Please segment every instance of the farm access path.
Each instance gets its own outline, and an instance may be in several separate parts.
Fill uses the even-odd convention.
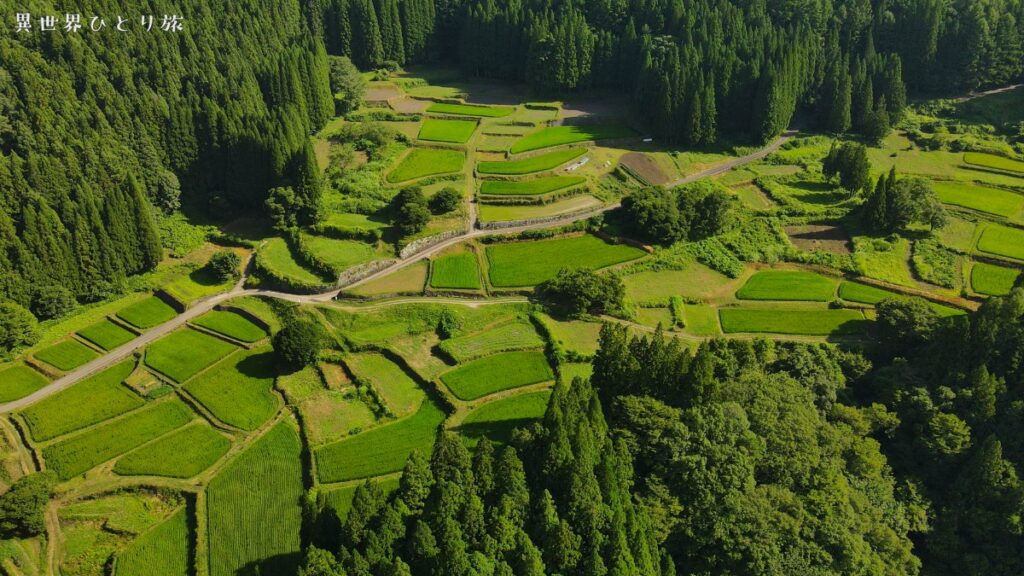
[[[70,387],[80,381],[104,370],[128,358],[136,351],[169,334],[222,303],[235,298],[247,296],[263,296],[301,304],[323,304],[333,301],[341,291],[355,287],[385,276],[461,242],[479,237],[510,235],[532,230],[555,228],[593,217],[620,208],[619,201],[589,212],[572,215],[562,219],[499,229],[478,229],[472,220],[470,232],[446,240],[417,253],[401,259],[373,274],[322,293],[304,295],[261,289],[245,289],[244,285],[250,266],[246,266],[246,272],[232,290],[200,300],[172,319],[145,332],[133,340],[82,366],[67,373],[40,389],[20,399],[0,404],[0,414],[21,410]],[[798,133],[791,129],[769,144],[753,153],[730,160],[664,185],[671,188],[721,174],[733,169],[762,159],[775,152]],[[387,303],[391,305],[403,302],[420,301],[441,302],[445,299],[421,297]],[[352,310],[372,310],[375,306],[352,306]],[[466,304],[463,300],[450,299],[453,303]],[[470,206],[471,214],[475,214],[474,206]],[[494,300],[499,304],[505,300]],[[469,305],[482,305],[478,302]]]

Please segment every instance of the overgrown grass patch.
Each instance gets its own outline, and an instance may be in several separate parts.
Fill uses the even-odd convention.
[[[346,362],[355,377],[365,381],[372,385],[388,408],[397,416],[405,416],[416,412],[425,399],[425,394],[416,381],[411,378],[402,368],[382,355],[375,353],[354,354],[346,358]]]
[[[841,309],[802,310],[739,308],[724,308],[719,311],[723,332],[728,334],[739,333],[762,333],[817,336],[865,336],[870,323],[860,311]]]
[[[686,322],[685,331],[696,336],[719,336],[721,332],[718,313],[716,309],[707,305],[693,305],[689,304],[685,306],[684,317]]]
[[[422,293],[429,273],[429,265],[427,261],[421,260],[380,278],[361,284],[351,290],[352,294],[370,296],[404,293]]]
[[[125,476],[138,475],[158,476],[174,478],[191,478],[210,467],[227,452],[231,445],[230,440],[204,422],[199,422],[183,428],[127,454],[118,460],[113,469],[114,473]]]
[[[524,180],[511,181],[493,180],[483,181],[480,188],[480,193],[484,195],[507,196],[538,196],[580,185],[586,182],[586,178],[578,176],[550,176]]]
[[[971,285],[973,290],[980,294],[995,296],[1003,296],[1010,293],[1022,273],[1020,270],[978,262],[974,264],[971,270]]]
[[[942,202],[953,205],[1009,218],[1017,216],[1024,210],[1024,195],[1000,189],[985,187],[967,183],[949,182],[935,182],[933,186]]]
[[[459,364],[477,358],[503,352],[539,348],[544,347],[544,342],[530,322],[523,320],[517,320],[477,333],[449,339],[441,342],[438,347]]]
[[[485,404],[474,410],[464,419],[458,429],[472,444],[484,437],[493,441],[505,443],[509,441],[513,430],[518,427],[526,426],[544,416],[552,392],[546,390],[506,398]]]
[[[79,336],[105,350],[109,351],[129,342],[135,338],[136,334],[115,323],[108,319],[106,319],[96,324],[92,325],[77,332]]]
[[[68,371],[83,365],[97,358],[100,354],[75,339],[67,339],[57,344],[38,351],[33,354],[36,359],[42,361],[63,371]]]
[[[183,507],[162,523],[141,535],[126,548],[117,553],[114,576],[151,576],[157,574],[164,576],[191,576],[191,555],[190,550],[193,537],[187,514],[187,509]]]
[[[158,297],[153,296],[120,310],[117,314],[118,317],[135,327],[141,329],[148,329],[163,323],[175,317],[178,313],[175,309]]]
[[[236,350],[236,346],[218,338],[190,329],[183,329],[175,332],[159,340],[147,348],[145,356],[146,365],[178,382],[184,382],[204,369]]]
[[[513,113],[515,109],[510,107],[496,106],[489,106],[470,104],[434,103],[429,106],[426,111],[429,113],[474,116],[493,118],[499,118],[507,116]]]
[[[517,160],[503,161],[480,162],[477,167],[477,171],[482,174],[503,175],[522,175],[551,170],[579,157],[586,153],[586,148],[568,148]]]
[[[554,374],[543,352],[527,351],[520,351],[497,354],[472,361],[442,375],[441,380],[452,392],[457,397],[463,400],[473,400],[493,393],[524,386],[554,380]]]
[[[326,279],[321,277],[298,262],[292,253],[286,241],[282,238],[271,238],[264,243],[259,252],[260,263],[278,275],[288,278],[292,278],[302,284],[319,285],[324,283]]]
[[[557,320],[541,313],[540,317],[550,336],[556,348],[586,356],[590,356],[596,353],[599,347],[599,339],[602,323],[596,322],[588,322],[580,320]]]
[[[239,314],[229,311],[220,310],[208,312],[193,321],[194,324],[242,342],[251,343],[264,339],[267,335],[265,330]]]
[[[964,154],[964,162],[969,165],[988,169],[992,169],[1017,173],[1024,175],[1024,162],[1017,160],[991,154],[972,152],[968,152]]]
[[[255,430],[273,416],[280,406],[280,401],[272,390],[275,377],[277,373],[273,354],[269,347],[241,352],[184,385],[184,389],[216,417],[225,423],[247,431]]]
[[[466,158],[465,151],[431,148],[414,148],[403,158],[387,176],[387,182],[394,183],[410,181],[430,176],[453,173],[461,171]]]
[[[795,271],[769,270],[756,273],[737,291],[737,298],[747,300],[808,301],[827,302],[834,298],[837,283],[833,280],[811,272]]]
[[[1012,228],[1000,225],[993,224],[986,227],[978,241],[977,248],[981,251],[1018,260],[1024,260],[1024,230]]]
[[[0,371],[0,402],[8,402],[22,398],[46,386],[50,381],[35,370],[23,364],[17,364]]]
[[[580,125],[545,127],[536,132],[529,134],[514,144],[510,150],[511,154],[516,154],[555,146],[582,142],[631,137],[636,136],[636,132],[627,126],[616,124],[595,124],[591,125]]]
[[[533,286],[555,277],[562,268],[570,267],[598,269],[644,257],[645,251],[626,245],[611,244],[591,235],[584,235],[576,237],[487,245],[486,253],[490,268],[489,272],[491,283],[497,287],[522,287]]]
[[[439,289],[459,289],[474,290],[482,288],[478,261],[476,255],[471,251],[441,256],[433,260],[430,282],[431,287]]]

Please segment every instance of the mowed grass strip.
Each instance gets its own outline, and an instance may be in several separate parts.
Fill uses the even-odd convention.
[[[971,286],[976,293],[992,296],[1003,296],[1011,292],[1016,282],[1022,275],[1021,270],[983,263],[974,263],[971,272]]]
[[[935,182],[933,186],[940,199],[944,203],[1005,217],[1014,217],[1021,213],[1024,208],[1024,195],[1004,190],[964,183],[944,182]]]
[[[1024,174],[1024,162],[1017,160],[991,154],[972,152],[968,152],[964,154],[964,162],[969,165],[985,168]]]
[[[508,442],[515,428],[525,426],[545,415],[551,392],[546,390],[506,398],[485,404],[470,413],[458,428],[459,432],[474,442],[483,437],[499,442]]]
[[[993,224],[986,227],[978,241],[977,248],[981,251],[996,255],[1024,261],[1024,230]]]
[[[127,454],[118,460],[113,469],[114,473],[124,476],[139,475],[157,476],[175,478],[190,478],[207,469],[226,453],[231,445],[230,440],[204,422],[199,422],[183,428]]]
[[[840,309],[804,310],[775,309],[728,308],[724,308],[719,310],[723,332],[728,334],[741,333],[762,333],[792,335],[823,336],[843,335],[848,336],[860,336],[865,335],[870,324],[860,311]]]
[[[39,443],[88,426],[127,412],[143,405],[145,401],[121,383],[134,371],[135,364],[133,360],[126,360],[75,385],[26,408],[22,413],[33,439]]]
[[[638,134],[627,126],[616,124],[595,124],[593,125],[579,125],[546,127],[536,132],[529,134],[515,143],[510,150],[511,154],[516,154],[555,146],[583,142],[632,137]]]
[[[281,421],[221,471],[211,482],[207,490],[207,508],[210,576],[234,576],[253,573],[250,567],[257,565],[261,574],[294,574],[297,570],[301,548],[300,532],[302,523],[301,500],[304,490],[302,477],[301,444],[297,433],[287,421]]]
[[[277,374],[273,354],[268,346],[239,353],[184,385],[184,389],[216,417],[227,424],[248,431],[254,430],[271,418],[277,411],[280,405],[279,398],[272,392],[274,379]]]
[[[534,286],[555,277],[562,268],[570,267],[598,269],[644,257],[646,253],[639,249],[625,245],[611,244],[591,235],[573,237],[488,245],[486,249],[491,283],[497,287],[523,287]]]
[[[108,319],[106,319],[98,323],[83,329],[77,332],[80,337],[107,351],[112,350],[136,338],[136,334],[130,331]]]
[[[497,354],[472,361],[442,375],[441,380],[457,398],[464,400],[473,400],[494,393],[533,384],[554,380],[554,374],[543,352],[531,351],[522,351]]]
[[[480,162],[477,167],[477,171],[482,174],[501,175],[522,175],[551,170],[560,166],[585,154],[586,148],[569,148],[518,160],[502,161]]]
[[[156,296],[152,296],[144,300],[120,310],[116,315],[121,319],[139,329],[147,329],[163,323],[175,317],[178,311]]]
[[[61,480],[67,480],[94,467],[188,423],[195,415],[181,402],[175,399],[147,407],[116,421],[101,425],[82,434],[43,448],[43,456],[48,468],[54,470]]]
[[[151,576],[157,574],[164,576],[189,576],[191,572],[190,561],[190,549],[193,536],[188,519],[187,510],[183,507],[157,526],[142,534],[116,555],[114,576]]]
[[[267,336],[266,331],[243,316],[230,311],[211,311],[194,320],[194,324],[242,342],[251,343],[261,340]]]
[[[414,415],[337,442],[325,445],[315,450],[318,478],[323,484],[371,477],[401,471],[410,453],[415,449],[428,456],[432,451],[437,429],[446,416],[433,402],[425,401]]]
[[[184,382],[202,370],[238,349],[236,346],[218,338],[187,328],[175,332],[157,341],[146,350],[145,361],[146,365],[179,382]]]
[[[425,110],[429,113],[459,115],[484,117],[491,118],[499,118],[507,116],[513,113],[515,109],[511,107],[489,106],[470,104],[434,103]]]
[[[0,371],[0,402],[8,402],[22,398],[46,386],[50,382],[37,371],[25,365],[19,364]]]
[[[442,289],[462,289],[473,290],[481,288],[481,283],[478,260],[475,254],[471,252],[466,252],[455,254],[450,254],[436,258],[433,262],[430,283],[431,287]]]
[[[507,196],[537,196],[580,185],[586,182],[586,178],[578,176],[551,176],[527,180],[511,181],[489,180],[481,182],[480,193],[484,195]]]
[[[366,353],[362,354],[354,354],[346,358],[346,363],[354,376],[370,383],[390,410],[397,416],[404,416],[416,412],[426,397],[425,393],[416,382],[399,366],[382,355],[375,353]]]
[[[418,139],[429,141],[461,144],[467,142],[471,138],[477,127],[477,122],[473,121],[463,120],[437,119],[431,118],[425,120],[422,125],[418,135]]]
[[[34,352],[33,357],[63,371],[68,371],[83,365],[97,358],[100,354],[75,339],[68,339],[47,348]]]
[[[737,298],[747,300],[800,301],[828,302],[835,297],[836,281],[811,272],[795,271],[767,270],[755,273],[736,293]]]
[[[431,176],[459,172],[465,163],[466,155],[464,151],[432,148],[414,148],[402,159],[386,177],[388,183],[396,183],[409,181]]]
[[[441,342],[438,347],[458,363],[463,363],[473,359],[502,352],[539,348],[544,347],[544,342],[530,322],[517,320],[482,332],[450,339]]]

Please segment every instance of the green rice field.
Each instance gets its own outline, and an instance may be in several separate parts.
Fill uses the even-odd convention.
[[[176,399],[147,407],[118,420],[103,424],[84,433],[45,447],[42,452],[48,468],[55,471],[61,480],[67,480],[117,456],[125,453],[145,443],[184,425],[195,417],[186,405]]]
[[[425,401],[414,415],[343,440],[320,447],[315,450],[318,478],[323,484],[370,477],[400,471],[412,450],[418,450],[427,456],[431,453],[437,428],[443,422],[445,415],[433,402]]]
[[[472,411],[463,421],[457,430],[472,442],[484,437],[496,442],[508,442],[514,429],[528,424],[542,417],[546,411],[551,392],[546,390],[532,393],[518,395],[488,403]]]
[[[1024,162],[1017,160],[991,154],[972,152],[968,152],[964,154],[964,162],[969,165],[984,168],[1019,173],[1024,174]]]
[[[277,373],[272,351],[267,347],[240,352],[184,385],[184,389],[217,418],[230,425],[248,431],[254,430],[271,418],[278,411],[280,400],[273,392],[274,379]]]
[[[178,311],[155,295],[118,311],[117,316],[134,327],[141,329],[148,329],[163,323],[175,317]]]
[[[174,332],[149,346],[145,354],[146,365],[178,382],[183,382],[239,348],[219,338],[190,329],[182,329]]]
[[[999,225],[993,224],[986,227],[979,240],[977,246],[978,250],[992,254],[1019,260],[1024,260],[1024,230],[1017,229]]]
[[[479,266],[476,254],[469,252],[463,252],[439,257],[433,260],[430,281],[431,287],[439,289],[454,289],[477,290],[482,286],[480,276]]]
[[[38,351],[33,354],[36,359],[42,361],[63,371],[68,371],[83,365],[97,358],[99,354],[91,348],[74,339],[69,339]]]
[[[78,331],[77,334],[84,339],[107,351],[109,351],[129,342],[135,338],[136,334],[130,331],[108,319],[106,319],[98,323]]]
[[[242,342],[251,343],[261,340],[267,337],[266,331],[246,318],[231,311],[217,310],[207,313],[194,320],[194,324]]]
[[[187,514],[187,509],[183,507],[162,523],[144,533],[116,555],[114,576],[150,576],[157,574],[164,576],[190,576],[191,542],[193,537]]]
[[[240,574],[295,574],[300,557],[302,514],[300,502],[304,491],[301,454],[302,446],[297,433],[289,422],[283,420],[229,464],[212,480],[207,490],[207,507],[210,576],[236,576]],[[258,565],[258,573],[252,570]]]
[[[614,124],[596,124],[592,125],[557,126],[543,128],[536,132],[529,134],[515,143],[510,150],[511,154],[516,154],[555,146],[582,142],[633,137],[638,135],[635,131],[626,126]]]
[[[537,196],[580,185],[586,182],[586,178],[577,176],[551,176],[525,180],[512,181],[488,180],[481,182],[480,193],[484,195],[505,196]]]
[[[707,305],[699,305],[687,304],[684,311],[685,327],[686,332],[698,336],[703,336],[708,337],[721,335],[721,330],[719,322],[719,316],[716,309]]]
[[[478,126],[476,121],[428,118],[422,123],[417,139],[429,141],[461,144],[469,141]]]
[[[426,108],[428,113],[473,116],[495,118],[499,118],[507,116],[513,113],[515,109],[510,107],[496,106],[489,106],[469,104],[435,103]]]
[[[346,363],[355,377],[366,381],[372,385],[391,412],[400,417],[412,414],[418,410],[425,398],[425,394],[417,382],[410,377],[401,367],[382,355],[375,353],[352,354],[346,358]]]
[[[316,285],[324,284],[325,280],[299,263],[294,257],[286,241],[282,238],[271,238],[260,248],[258,256],[262,265],[283,276],[296,279],[301,283]]]
[[[555,277],[562,268],[571,267],[597,269],[641,258],[646,252],[630,246],[611,244],[591,235],[537,241],[494,244],[486,246],[490,280],[495,287],[519,287],[534,286]]]
[[[34,440],[41,442],[103,421],[142,406],[145,401],[121,383],[134,371],[135,364],[133,360],[126,360],[79,383],[30,406],[21,413]]]
[[[503,204],[481,203],[478,208],[478,213],[480,221],[489,222],[529,221],[536,219],[567,215],[573,213],[581,213],[589,211],[594,213],[602,206],[602,202],[590,194],[578,194],[549,202],[545,204]]]
[[[395,167],[387,176],[387,182],[396,183],[410,181],[430,176],[459,172],[465,163],[466,155],[464,151],[430,148],[413,148]]]
[[[326,236],[303,234],[303,242],[308,250],[338,271],[357,265],[377,259],[381,256],[374,247],[367,243],[355,240],[347,240],[332,238]]]
[[[482,174],[503,175],[522,175],[551,170],[579,157],[586,153],[586,148],[569,148],[517,160],[480,162],[477,167],[477,171]]]
[[[463,363],[473,359],[498,353],[518,350],[542,348],[545,344],[530,321],[517,320],[499,326],[487,329],[479,333],[457,337],[442,341],[437,347],[458,363]]]
[[[836,281],[811,272],[770,270],[756,273],[737,291],[737,298],[746,300],[807,301],[826,302],[831,300],[835,297]]]
[[[974,264],[971,270],[971,285],[973,290],[980,294],[995,296],[1004,296],[1010,292],[1021,275],[1021,270],[978,262]]]
[[[207,469],[226,453],[232,444],[229,439],[204,422],[198,422],[181,429],[127,454],[118,460],[113,469],[114,473],[125,476],[137,475],[156,476],[175,478],[190,478]]]
[[[943,182],[936,182],[932,185],[943,203],[949,204],[1009,218],[1020,215],[1024,208],[1024,194],[1020,194],[995,188],[991,188],[965,183]]]
[[[22,398],[44,387],[49,381],[37,371],[23,364],[18,364],[0,371],[0,402],[8,402]]]
[[[536,351],[521,351],[497,354],[472,361],[442,375],[441,380],[457,398],[464,400],[473,400],[496,392],[554,380],[554,374],[544,354]]]
[[[724,308],[719,310],[722,329],[726,334],[741,333],[762,333],[816,336],[864,336],[870,323],[860,311],[843,309],[800,310],[780,309]]]
[[[865,284],[854,282],[843,282],[839,288],[839,297],[843,300],[870,305],[875,305],[886,299],[890,298],[899,297],[899,294],[886,290]]]

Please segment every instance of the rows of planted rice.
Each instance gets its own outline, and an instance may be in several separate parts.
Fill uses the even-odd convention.
[[[831,309],[809,310],[769,308],[768,309],[746,308],[724,308],[719,311],[722,329],[726,334],[745,333],[761,333],[791,335],[822,336],[865,336],[870,324],[861,311],[844,309]]]
[[[251,343],[261,340],[267,336],[266,331],[248,319],[233,312],[232,311],[212,311],[205,314],[193,321],[194,324],[242,342]]]
[[[986,227],[978,241],[977,248],[981,251],[1018,260],[1024,260],[1024,230],[993,224]]]
[[[583,235],[572,237],[537,241],[494,244],[486,246],[490,281],[495,287],[524,287],[533,286],[555,277],[560,270],[568,267],[598,269],[644,257],[645,252],[632,246],[608,243],[592,235]]]
[[[103,424],[84,433],[45,447],[42,452],[48,468],[55,471],[61,480],[67,480],[113,458],[125,453],[147,442],[184,425],[194,417],[192,411],[177,399],[158,403],[140,410],[120,419]]]
[[[8,402],[22,398],[42,388],[48,383],[47,379],[35,370],[23,364],[18,364],[0,371],[0,402]]]
[[[443,422],[445,414],[433,402],[425,401],[414,415],[343,440],[322,446],[315,450],[318,478],[323,484],[377,476],[401,470],[411,452],[416,449],[427,455],[431,453],[437,428]]]
[[[477,127],[477,122],[473,121],[429,118],[422,123],[417,139],[428,141],[461,144],[469,141]]]
[[[273,354],[269,347],[265,347],[241,352],[185,384],[183,389],[217,418],[230,425],[248,431],[254,430],[270,419],[279,409],[280,401],[273,391],[274,379],[277,373]]]
[[[71,387],[29,406],[22,413],[33,440],[40,442],[89,426],[142,406],[145,401],[121,383],[134,371],[134,361],[126,360]]]
[[[411,414],[417,411],[425,399],[425,394],[417,382],[410,377],[401,367],[381,354],[373,353],[361,353],[348,356],[345,361],[354,376],[358,379],[368,382],[377,392],[387,407],[397,416],[403,416]]]
[[[442,375],[441,380],[457,398],[464,400],[472,400],[501,391],[554,380],[554,374],[543,352],[531,351],[521,351],[497,354],[478,359],[462,365]]]
[[[1024,195],[1000,189],[980,186],[966,183],[940,181],[933,184],[934,189],[938,193],[940,200],[944,203],[1005,217],[1014,217],[1021,214],[1024,209]]]
[[[486,180],[481,183],[480,191],[481,195],[505,196],[538,196],[581,185],[587,180],[583,177],[577,176],[550,176],[524,180],[509,181],[505,180]]]
[[[979,262],[974,264],[971,270],[971,285],[973,290],[980,294],[995,296],[1002,296],[1009,294],[1022,274],[1021,270],[988,264]]]
[[[183,382],[239,348],[219,338],[202,333],[192,329],[182,329],[162,338],[147,348],[145,356],[146,365],[178,382]]]
[[[183,507],[162,523],[144,533],[116,555],[113,576],[150,576],[158,574],[162,576],[190,576],[191,543],[193,539],[193,531],[190,525],[186,508]]]
[[[470,251],[461,253],[444,255],[433,260],[430,281],[430,286],[439,289],[458,289],[473,290],[480,289],[482,285],[480,277],[479,265],[476,255]]]
[[[841,299],[847,301],[871,305],[875,305],[886,299],[898,296],[896,293],[869,285],[855,282],[844,282],[840,285],[838,294]]]
[[[983,153],[973,152],[968,152],[964,154],[964,162],[969,165],[983,168],[1024,174],[1024,162],[1006,157]]]
[[[582,142],[633,137],[637,135],[635,131],[626,126],[617,124],[593,124],[591,125],[577,125],[546,127],[526,136],[514,144],[510,150],[511,154],[516,154],[555,146]]]
[[[304,490],[302,475],[301,444],[297,433],[289,422],[282,420],[222,470],[211,482],[207,490],[206,504],[208,520],[209,576],[236,576],[240,574],[295,574],[301,549],[300,533],[302,522],[301,500]]]
[[[473,442],[485,436],[493,441],[507,442],[515,428],[528,425],[544,415],[551,393],[546,390],[504,398],[491,402],[473,410],[463,421],[457,430]]]
[[[836,285],[835,281],[820,275],[808,272],[794,271],[768,270],[755,273],[736,293],[737,298],[745,300],[804,301],[828,302],[835,297]]]
[[[586,153],[586,148],[570,148],[538,155],[527,158],[507,161],[480,162],[477,167],[477,171],[482,174],[501,175],[523,175],[551,170],[579,157]]]
[[[439,103],[433,103],[425,110],[429,113],[474,116],[496,118],[504,117],[513,113],[515,109],[511,107],[499,106],[490,106],[471,104]]]
[[[121,310],[115,315],[129,324],[140,329],[148,329],[163,323],[177,316],[177,311],[157,296],[152,296]]]
[[[543,204],[504,204],[480,203],[478,210],[480,221],[491,222],[525,221],[561,216],[588,211],[595,211],[603,205],[602,201],[589,194],[578,194]]]
[[[77,332],[80,337],[96,345],[104,350],[109,351],[129,342],[135,338],[136,334],[108,319],[106,319],[96,324],[92,325]]]
[[[467,157],[464,151],[432,148],[413,148],[387,175],[386,180],[391,183],[397,183],[415,180],[429,176],[454,173],[461,171]]]
[[[74,339],[68,339],[34,353],[33,357],[63,371],[68,371],[83,365],[97,358],[99,354],[94,350]]]
[[[522,320],[516,320],[511,322],[487,329],[481,332],[453,338],[442,341],[437,347],[459,364],[473,359],[498,353],[512,351],[537,348],[542,348],[545,344],[530,321]]]
[[[210,467],[227,452],[231,445],[230,440],[204,422],[196,422],[129,453],[119,459],[113,469],[116,474],[127,476],[134,475],[160,476],[174,478],[191,478]]]

